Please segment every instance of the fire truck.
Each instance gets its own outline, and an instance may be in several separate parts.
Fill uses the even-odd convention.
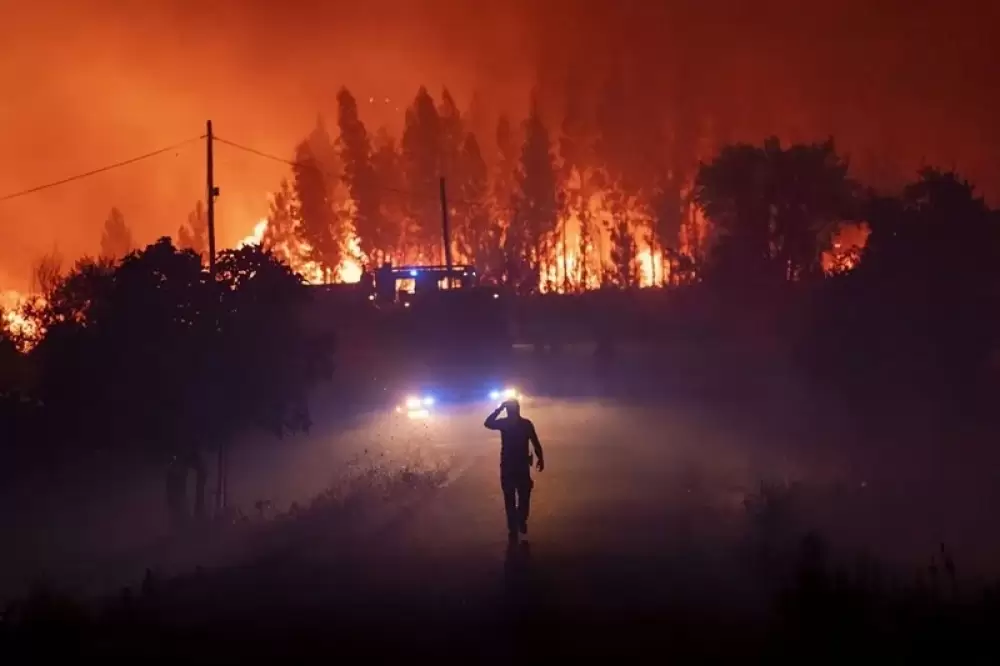
[[[386,265],[362,277],[359,283],[315,286],[310,312],[315,326],[337,338],[338,357],[353,362],[374,358],[383,367],[387,362],[395,368],[419,367],[438,377],[452,373],[489,372],[492,367],[502,367],[512,346],[509,319],[510,302],[498,287],[481,283],[474,266]]]

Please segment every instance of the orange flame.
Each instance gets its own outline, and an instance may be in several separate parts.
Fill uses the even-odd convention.
[[[278,248],[279,254],[288,260],[291,268],[301,275],[309,284],[323,284],[325,281],[324,270],[315,262],[304,258],[309,255],[311,248],[307,243],[299,241],[294,248],[285,246]],[[364,256],[360,248],[360,239],[351,231],[345,244],[345,256],[337,267],[334,277],[337,282],[346,283],[355,283],[360,281],[363,271]],[[262,218],[255,224],[251,234],[245,237],[236,244],[237,249],[252,245],[262,245],[269,223],[268,219]]]
[[[16,291],[9,290],[0,292],[0,309],[2,313],[0,320],[0,328],[14,340],[21,351],[28,351],[38,343],[45,333],[45,329],[40,319],[30,313],[28,306],[33,305],[37,307],[44,306],[45,302],[41,297],[26,295]]]

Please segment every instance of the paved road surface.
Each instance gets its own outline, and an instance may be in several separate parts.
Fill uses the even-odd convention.
[[[403,456],[420,447],[427,459],[448,459],[451,471],[448,485],[364,537],[346,544],[340,536],[318,536],[255,568],[231,574],[220,587],[207,586],[204,593],[218,601],[239,593],[239,607],[251,616],[276,612],[275,608],[400,605],[405,608],[461,607],[494,608],[510,596],[511,584],[528,583],[517,596],[538,605],[578,609],[593,604],[606,611],[610,603],[652,608],[668,603],[717,603],[717,591],[737,606],[756,600],[741,554],[733,550],[743,526],[743,498],[762,475],[797,475],[796,467],[777,451],[756,450],[723,426],[716,428],[693,415],[667,409],[627,408],[610,402],[539,399],[525,403],[524,412],[536,425],[546,451],[546,471],[537,473],[527,546],[509,549],[498,477],[499,436],[481,425],[491,405],[454,408],[421,423],[386,415],[371,417],[324,452],[322,448],[297,457],[281,471],[282,478],[318,478],[321,468],[347,456],[342,442],[351,441],[375,455]],[[360,591],[357,595],[345,592],[356,585]]]
[[[839,476],[839,467],[795,435],[796,423],[784,423],[784,433],[757,413],[747,421],[685,406],[635,407],[608,400],[539,398],[525,403],[524,414],[535,422],[546,451],[547,471],[537,474],[527,547],[508,548],[498,475],[499,436],[481,427],[491,404],[451,408],[425,422],[408,421],[387,410],[367,415],[343,431],[322,424],[310,438],[249,446],[233,459],[233,499],[247,508],[258,498],[272,498],[281,506],[311,497],[341,476],[350,460],[396,468],[419,458],[423,464],[446,463],[451,471],[447,486],[353,537],[320,529],[263,559],[254,552],[241,552],[241,564],[191,578],[193,583],[171,599],[192,619],[221,619],[239,626],[242,635],[277,631],[276,626],[301,625],[303,631],[366,618],[393,631],[403,622],[416,626],[424,640],[457,640],[447,632],[461,624],[497,626],[517,616],[504,613],[512,604],[531,621],[554,625],[571,611],[578,631],[587,608],[602,620],[683,608],[683,615],[759,609],[768,592],[751,567],[744,535],[748,525],[742,501],[763,480],[789,479],[821,484]],[[913,553],[934,551],[942,530],[962,528],[947,516],[915,509],[917,487],[900,487],[904,491],[865,505],[864,493],[841,494],[832,503],[810,505],[811,519],[858,520],[876,506],[858,542],[878,533],[892,534],[894,544]],[[986,505],[970,482],[965,505]],[[910,543],[895,535],[905,528],[919,540]]]

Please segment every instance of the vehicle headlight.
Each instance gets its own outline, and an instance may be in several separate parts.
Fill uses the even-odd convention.
[[[413,396],[408,396],[405,401],[405,405],[408,409],[413,410],[421,408],[422,402],[419,397]]]
[[[490,392],[489,396],[491,400],[500,400],[519,399],[520,395],[518,391],[514,388],[508,387],[501,390],[494,390]]]

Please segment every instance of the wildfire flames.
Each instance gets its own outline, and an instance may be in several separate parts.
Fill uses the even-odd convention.
[[[301,275],[309,284],[322,284],[326,282],[323,270],[316,262],[305,259],[309,254],[311,249],[306,243],[300,242],[294,247],[282,246],[271,248],[288,261],[292,269]],[[364,269],[362,263],[364,256],[360,249],[360,243],[357,235],[351,232],[346,243],[346,255],[335,271],[335,281],[345,283],[355,283],[360,281]],[[250,245],[262,245],[268,228],[269,220],[264,218],[256,223],[251,234],[245,237],[236,244],[237,249]]]
[[[33,298],[16,291],[10,290],[0,292],[0,325],[17,343],[20,348],[25,351],[29,349],[40,339],[44,332],[41,322],[37,318],[30,314],[29,305],[39,307],[44,305],[43,299],[37,297]]]
[[[594,195],[587,205],[592,237],[586,247],[581,247],[581,219],[575,211],[559,221],[557,237],[541,265],[541,290],[547,292],[575,291],[598,288],[602,282],[602,272],[606,272],[612,264],[612,238],[609,230],[613,217],[603,206],[600,195]],[[670,282],[671,266],[663,250],[653,247],[649,240],[649,218],[640,210],[628,210],[624,216],[635,243],[631,264],[635,283],[641,287],[662,286]],[[41,323],[31,314],[33,308],[45,304],[39,297],[9,290],[0,292],[0,326],[17,340],[22,349],[29,349],[44,333]],[[852,224],[842,227],[833,240],[833,250],[823,255],[823,266],[828,271],[848,270],[856,264],[860,250],[867,240],[868,230],[864,224]],[[270,247],[310,284],[322,284],[327,281],[324,272],[316,262],[308,259],[310,246],[298,240],[293,248],[284,243]],[[332,277],[335,282],[356,283],[361,279],[366,259],[360,249],[359,237],[351,231],[346,240],[343,258]],[[683,252],[690,252],[698,245],[693,239],[703,235],[706,223],[701,215],[693,215],[682,232]],[[236,248],[265,244],[269,222],[265,217],[255,224],[251,233],[236,243]],[[471,258],[458,255],[457,260],[469,262]]]

